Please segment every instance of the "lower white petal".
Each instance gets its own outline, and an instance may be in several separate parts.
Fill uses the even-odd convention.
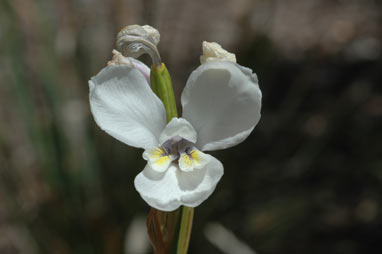
[[[160,173],[151,169],[148,164],[141,173],[137,175],[134,182],[135,187],[145,201],[151,206],[157,209],[165,211],[172,211],[183,205],[191,207],[195,207],[199,205],[211,195],[223,174],[223,165],[217,159],[210,155],[205,155],[210,157],[208,162],[203,168],[195,169],[191,172],[182,172],[175,163],[171,165],[166,172]]]

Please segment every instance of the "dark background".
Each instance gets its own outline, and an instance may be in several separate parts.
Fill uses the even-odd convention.
[[[0,0],[0,254],[31,253],[65,254],[70,253],[151,253],[145,237],[144,220],[150,209],[134,189],[133,180],[144,165],[140,150],[128,147],[101,131],[90,114],[87,81],[103,67],[110,58],[117,32],[127,24],[150,24],[161,32],[160,52],[172,76],[176,95],[178,100],[188,76],[199,64],[202,40],[215,41],[236,55],[239,64],[252,68],[258,75],[263,95],[262,119],[247,141],[233,148],[212,153],[225,165],[225,174],[213,195],[196,209],[190,253],[260,253],[264,254],[315,253],[381,253],[382,230],[381,225],[382,140],[381,51],[381,6],[378,1],[364,0],[235,0],[180,1],[174,0],[123,0],[104,1],[78,0],[64,1]]]

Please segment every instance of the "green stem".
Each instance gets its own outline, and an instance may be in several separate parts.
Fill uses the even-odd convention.
[[[177,254],[187,254],[192,228],[192,225],[194,213],[194,208],[185,206],[182,207],[181,221],[178,239],[177,248]]]
[[[171,249],[173,253],[180,254],[186,254],[188,249],[191,234],[194,209],[190,207],[182,206],[182,207],[172,212],[167,212],[156,210],[152,207],[147,223],[150,238],[151,238],[155,253],[169,253]],[[161,63],[160,65],[151,65],[150,80],[152,89],[156,95],[160,98],[164,105],[166,112],[167,122],[171,122],[171,119],[178,116],[171,78],[165,64]],[[178,228],[179,220],[180,222],[179,231]],[[178,239],[176,242],[173,238]],[[181,218],[178,219],[180,213]],[[162,239],[158,239],[159,235]]]

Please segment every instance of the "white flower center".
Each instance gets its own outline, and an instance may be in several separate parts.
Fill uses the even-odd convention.
[[[179,166],[179,169],[185,172],[190,172],[194,170],[194,168],[197,169],[203,168],[208,162],[208,157],[202,152],[195,147],[193,143],[179,136],[175,136],[165,141],[162,145],[152,149],[148,149],[144,151],[143,156],[144,159],[147,160],[151,168],[156,171],[161,172],[165,172],[173,161],[177,162]]]

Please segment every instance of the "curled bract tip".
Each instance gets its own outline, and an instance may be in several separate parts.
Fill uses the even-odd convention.
[[[123,28],[117,35],[116,40],[116,44],[117,50],[121,52],[125,56],[130,57],[137,58],[143,54],[149,54],[152,59],[153,64],[160,64],[161,60],[159,52],[157,46],[160,40],[160,35],[158,31],[154,28],[148,25],[141,26],[139,25],[130,25]]]

